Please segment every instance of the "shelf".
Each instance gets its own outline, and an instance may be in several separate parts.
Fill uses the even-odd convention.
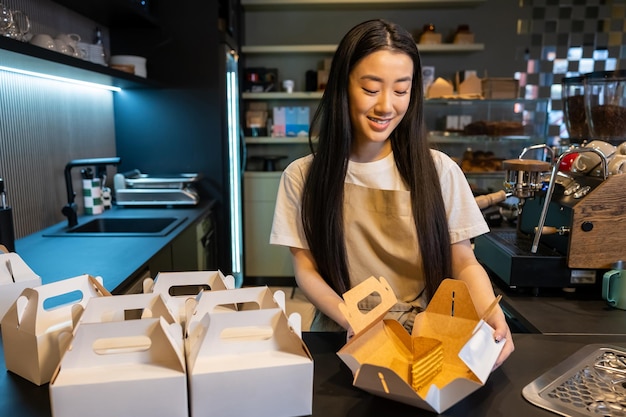
[[[241,49],[241,53],[252,54],[283,54],[304,53],[308,54],[317,53],[326,53],[331,54],[335,52],[337,45],[329,45],[322,44],[318,45],[244,45]],[[419,51],[425,53],[457,53],[483,51],[486,45],[480,43],[468,44],[452,44],[446,43],[444,44],[432,44],[418,45]]]
[[[543,142],[543,138],[524,135],[497,136],[477,135],[473,136],[469,135],[462,135],[454,133],[436,132],[429,132],[428,139],[429,143],[474,143],[497,142],[516,142],[514,141],[539,143]]]
[[[87,82],[119,87],[125,89],[157,87],[157,83],[134,75],[60,53],[5,37],[0,37],[0,64],[5,67],[45,74]]]
[[[308,137],[245,137],[245,143],[248,144],[308,144],[309,142]]]
[[[291,93],[281,92],[262,92],[258,93],[250,92],[243,92],[241,97],[245,100],[318,100],[322,98],[323,92],[321,91],[317,91],[313,92],[295,92]]]
[[[386,1],[374,0],[241,0],[241,5],[246,11],[261,10],[283,10],[306,9],[350,9],[354,8],[365,9],[399,8],[454,7],[473,7],[485,2],[485,0],[390,0]]]

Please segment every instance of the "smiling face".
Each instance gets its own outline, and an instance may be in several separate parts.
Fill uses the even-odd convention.
[[[413,62],[409,56],[401,52],[385,50],[381,50],[364,57],[350,72],[348,92],[349,97],[350,115],[353,133],[353,139],[351,159],[357,161],[364,162],[380,159],[387,155],[391,150],[391,145],[387,139],[403,118],[409,106],[411,95],[411,87],[413,75]]]

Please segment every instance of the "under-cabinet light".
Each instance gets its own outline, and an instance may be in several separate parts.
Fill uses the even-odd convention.
[[[0,66],[0,71],[5,71],[25,75],[51,80],[64,82],[86,87],[108,90],[115,92],[119,92],[123,90],[119,87],[102,84],[83,81],[70,78],[63,77],[42,73],[9,67],[4,66]]]

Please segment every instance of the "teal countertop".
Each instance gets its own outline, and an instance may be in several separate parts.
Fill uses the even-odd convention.
[[[103,277],[104,286],[110,291],[114,291],[128,278],[145,268],[149,260],[165,247],[183,231],[204,215],[211,211],[214,202],[206,201],[193,206],[151,207],[126,207],[116,206],[102,214],[95,216],[79,216],[78,223],[82,224],[96,217],[179,217],[185,219],[165,236],[133,236],[97,237],[87,236],[51,237],[46,235],[58,233],[67,229],[67,222],[63,222],[16,240],[15,251],[36,274],[40,275],[44,284],[85,274]]]

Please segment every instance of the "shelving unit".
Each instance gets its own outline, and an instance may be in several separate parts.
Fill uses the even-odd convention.
[[[7,68],[44,74],[86,82],[99,84],[127,89],[148,88],[158,87],[158,83],[151,80],[139,77],[131,74],[60,53],[5,37],[0,37],[0,61],[2,66]]]
[[[313,92],[295,92],[291,93],[281,92],[263,92],[259,93],[245,92],[242,93],[242,98],[245,100],[318,100],[322,98],[323,92],[319,91]]]
[[[408,7],[412,8],[429,7],[448,7],[471,6],[478,5],[486,0],[391,0],[384,2],[377,0],[241,0],[241,4],[244,10],[267,10],[286,9],[291,10],[299,8],[349,8],[353,7],[364,8],[404,8]]]
[[[242,53],[249,54],[289,54],[322,53],[327,53],[332,54],[336,49],[337,45],[247,45],[242,47]],[[485,45],[481,43],[467,44],[459,44],[443,43],[441,44],[426,44],[418,45],[420,52],[429,53],[458,53],[484,51]]]
[[[244,13],[255,16],[255,30],[263,26],[256,17],[268,19],[271,11],[287,19],[295,19],[301,15],[304,22],[311,15],[310,27],[320,32],[297,33],[293,38],[288,31],[276,36],[268,26],[269,36],[260,32],[250,37],[248,44],[242,45],[241,51],[246,68],[277,68],[280,80],[291,79],[296,83],[295,93],[277,92],[242,92],[244,110],[249,102],[266,102],[270,118],[273,106],[309,106],[311,117],[323,92],[305,92],[305,72],[319,69],[322,61],[332,57],[338,45],[328,42],[335,42],[338,37],[323,36],[321,22],[327,23],[322,16],[328,17],[366,11],[369,16],[382,14],[378,10],[392,11],[423,9],[444,9],[441,13],[446,15],[449,8],[475,8],[487,0],[248,0],[240,0]],[[251,241],[255,246],[255,256],[246,252],[247,275],[291,276],[291,268],[282,269],[282,265],[290,265],[291,261],[288,251],[268,245],[269,231],[263,228],[272,222],[275,190],[279,180],[279,173],[247,171],[244,195],[247,210],[244,219],[247,245]],[[310,152],[307,137],[290,137],[246,136],[245,141],[250,157],[288,155],[288,159],[283,159],[279,168],[297,157]],[[417,45],[420,53],[437,59],[448,60],[455,55],[465,57],[484,51],[486,47],[484,43],[466,44],[443,43],[435,45]],[[259,168],[251,163],[251,169]],[[264,196],[258,195],[263,190]],[[277,16],[273,21],[278,22]]]

